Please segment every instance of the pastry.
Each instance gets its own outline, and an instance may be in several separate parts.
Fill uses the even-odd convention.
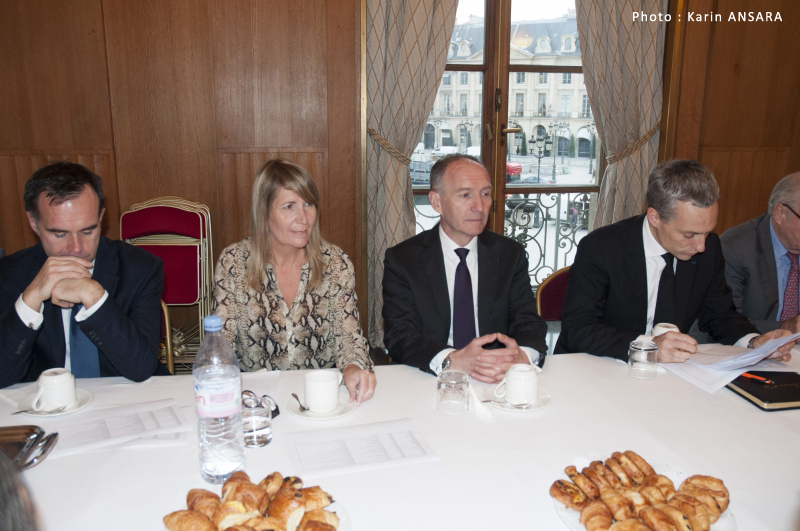
[[[305,502],[302,492],[296,489],[288,488],[281,488],[269,504],[268,512],[267,516],[277,518],[286,524],[286,531],[296,531],[305,511]]]
[[[638,517],[641,510],[645,507],[650,506],[649,502],[639,491],[634,488],[622,488],[617,491],[631,502],[634,515]]]
[[[266,509],[268,504],[267,493],[265,489],[250,482],[238,481],[230,485],[223,498],[222,502],[233,501],[238,501],[242,503],[246,511],[258,510],[262,515],[265,512],[261,509]],[[264,503],[266,500],[267,504]]]
[[[609,529],[609,531],[652,531],[638,519],[626,519],[626,520],[615,522]]]
[[[220,499],[218,495],[205,489],[191,489],[187,495],[187,506],[189,510],[199,512],[211,519],[216,512],[220,504]]]
[[[670,517],[655,507],[649,506],[644,508],[640,511],[639,516],[643,523],[649,527],[653,531],[677,531]]]
[[[281,487],[283,483],[283,477],[280,472],[274,472],[262,480],[259,485],[267,491],[267,496],[271,500]]]
[[[710,520],[707,511],[702,503],[692,496],[681,493],[676,493],[668,498],[668,504],[674,506],[680,510],[690,518],[696,520],[692,525],[693,531],[709,531],[710,527]]]
[[[675,527],[679,531],[693,531],[690,518],[677,508],[667,504],[659,504],[654,506],[670,518]]]
[[[211,520],[216,527],[221,531],[223,531],[228,528],[243,523],[252,518],[261,515],[257,510],[248,511],[241,502],[232,500],[222,503],[214,515]]]
[[[716,478],[709,476],[695,475],[686,479],[683,483],[697,486],[708,490],[717,502],[722,512],[726,510],[729,504],[729,492],[722,481]]]
[[[298,531],[336,531],[335,527],[329,524],[323,522],[315,521],[311,521],[298,528]]]
[[[550,495],[557,500],[569,508],[580,510],[589,503],[585,493],[573,483],[569,481],[560,480],[556,480],[550,488]]]
[[[645,477],[645,475],[634,463],[629,457],[622,453],[618,452],[614,452],[611,456],[619,462],[631,480],[638,485],[642,483]]]
[[[326,507],[332,503],[333,501],[329,494],[323,490],[318,486],[314,486],[301,489],[306,503],[305,507],[307,512]]]
[[[651,505],[664,504],[667,502],[666,498],[662,492],[658,487],[654,486],[642,486],[637,489],[647,500]]]
[[[203,514],[195,511],[187,510],[180,510],[169,514],[163,518],[164,524],[169,531],[217,531],[216,526]]]
[[[237,485],[241,483],[251,483],[249,476],[243,471],[240,470],[235,472],[227,479],[223,485],[222,490],[222,496],[223,502],[226,497],[226,493],[231,489]]]
[[[655,471],[650,465],[647,461],[633,451],[628,450],[623,452],[645,476],[655,475]]]
[[[613,488],[617,488],[621,486],[619,479],[614,474],[611,470],[600,461],[594,461],[589,465],[593,468],[606,479],[607,483]]]
[[[288,487],[296,489],[300,489],[303,487],[303,483],[302,479],[296,476],[286,476],[283,481],[282,488]]]
[[[684,482],[679,489],[679,493],[683,493],[692,496],[701,502],[705,507],[712,525],[717,521],[721,513],[721,509],[715,499],[707,489],[688,484]]]
[[[605,462],[606,465],[613,473],[619,480],[622,486],[629,487],[635,485],[618,461],[613,458],[608,458]]]
[[[596,485],[587,477],[581,473],[578,473],[576,468],[574,466],[570,466],[565,469],[565,472],[570,479],[584,492],[589,499],[594,500],[599,499],[599,491]]]
[[[276,518],[259,516],[251,519],[245,522],[245,525],[249,526],[254,531],[286,531],[286,527],[282,521]]]
[[[311,522],[317,522],[326,524],[332,526],[333,529],[338,529],[339,523],[339,518],[335,513],[322,509],[317,509],[308,511],[304,514],[299,526],[298,527],[298,531],[302,531],[307,528]]]
[[[612,488],[603,486],[599,488],[601,500],[607,505],[616,521],[620,521],[633,518],[632,505],[630,501]]]
[[[601,485],[611,486],[605,478],[592,467],[586,467],[580,472],[587,477],[598,487]]]
[[[657,475],[647,475],[643,483],[643,486],[655,486],[659,488],[667,500],[676,492],[673,482],[667,476]]]
[[[607,531],[612,524],[612,516],[609,509],[604,502],[597,500],[589,503],[581,510],[580,519],[581,524],[585,527],[587,531]]]

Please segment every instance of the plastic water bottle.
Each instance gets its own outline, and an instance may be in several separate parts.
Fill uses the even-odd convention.
[[[199,457],[201,473],[206,482],[217,484],[223,483],[233,472],[244,468],[244,443],[242,425],[241,382],[238,364],[231,348],[222,331],[221,316],[209,316],[204,319],[205,336],[198,350],[193,369],[199,444]]]

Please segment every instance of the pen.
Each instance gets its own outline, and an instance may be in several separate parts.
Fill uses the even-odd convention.
[[[767,385],[771,384],[775,383],[771,380],[767,379],[763,377],[748,373],[745,372],[740,375],[744,377],[753,379],[758,380]]]

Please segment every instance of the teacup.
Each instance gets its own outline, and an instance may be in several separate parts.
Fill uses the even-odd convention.
[[[64,407],[72,406],[77,400],[75,380],[71,372],[64,368],[52,368],[42,372],[37,381],[39,388],[32,402],[32,409],[36,411],[49,411]]]
[[[337,370],[327,369],[320,369],[307,372],[304,379],[305,389],[304,397],[306,406],[313,412],[328,412],[333,410],[339,405],[339,386],[342,381],[342,373]]]
[[[537,402],[538,398],[538,372],[542,371],[539,367],[529,364],[515,364],[509,368],[504,378],[496,387],[494,391],[494,395],[499,398],[504,398],[505,402],[516,405],[521,404],[533,404]]]
[[[676,325],[668,323],[657,323],[653,328],[652,332],[652,336],[659,336],[665,333],[672,331],[676,332],[680,332],[679,328]]]

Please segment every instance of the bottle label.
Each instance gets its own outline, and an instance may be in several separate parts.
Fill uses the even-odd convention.
[[[240,380],[237,378],[230,381],[219,384],[209,385],[201,385],[195,384],[195,389],[196,411],[198,417],[213,418],[217,418],[228,417],[240,413],[242,408],[241,403]]]

